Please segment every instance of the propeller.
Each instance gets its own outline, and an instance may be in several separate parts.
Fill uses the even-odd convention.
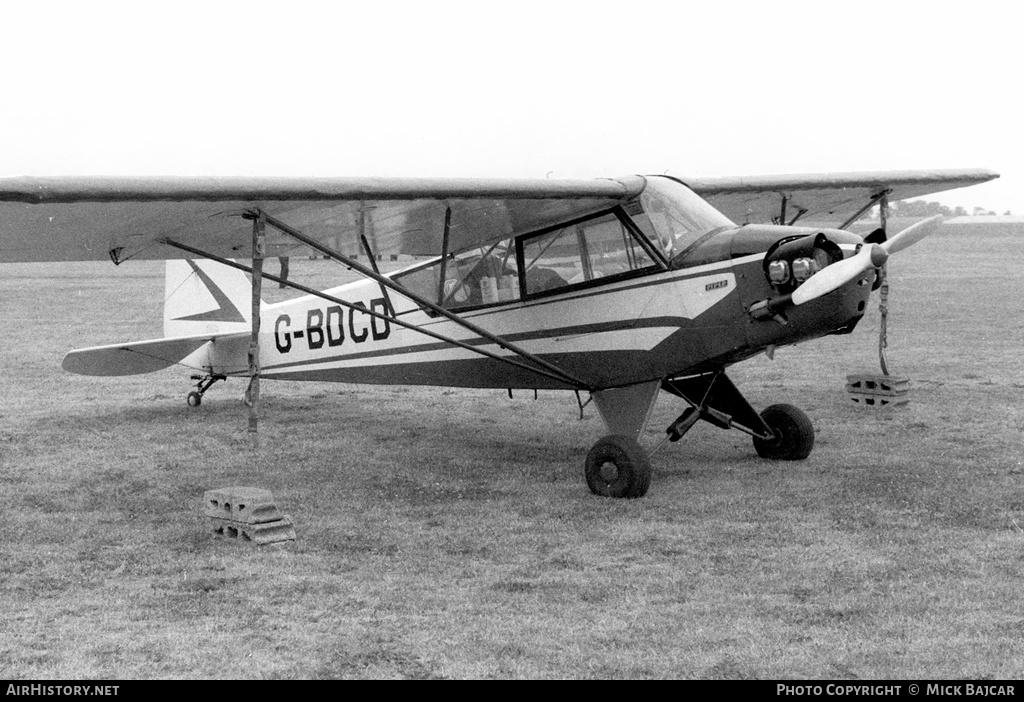
[[[884,265],[890,255],[907,248],[934,232],[943,219],[943,215],[936,215],[913,225],[903,230],[890,239],[880,244],[863,244],[855,255],[827,266],[813,275],[793,292],[791,300],[794,305],[800,305],[833,291],[861,275],[870,268],[878,268]]]
[[[907,248],[933,233],[937,228],[943,219],[943,215],[936,215],[917,223],[903,230],[881,245],[888,253],[892,254]]]

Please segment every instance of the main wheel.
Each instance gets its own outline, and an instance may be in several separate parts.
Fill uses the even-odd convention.
[[[777,404],[766,408],[761,414],[762,418],[775,434],[775,440],[767,440],[754,438],[753,442],[758,455],[764,458],[779,460],[801,460],[807,458],[814,446],[814,430],[810,419],[805,413],[796,407],[788,404]]]
[[[621,435],[609,435],[598,441],[591,449],[586,457],[585,474],[588,486],[594,494],[608,497],[635,498],[643,496],[649,488],[651,476],[651,467],[647,454],[634,439]]]
[[[191,407],[197,407],[201,405],[202,397],[199,392],[193,391],[188,394],[187,399],[187,404]]]

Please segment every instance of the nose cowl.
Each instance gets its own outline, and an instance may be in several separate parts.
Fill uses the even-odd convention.
[[[870,268],[877,268],[884,264],[888,258],[888,253],[880,244],[864,244],[855,255],[825,267],[812,276],[792,293],[792,304],[800,305],[833,291],[861,275]]]

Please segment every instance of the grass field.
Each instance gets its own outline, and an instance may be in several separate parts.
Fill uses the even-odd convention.
[[[163,272],[160,263],[0,265],[0,316],[4,323],[0,420],[0,632],[0,678],[1019,678],[1023,675],[1024,451],[1024,236],[997,229],[965,238],[949,228],[891,260],[890,366],[913,380],[910,405],[884,410],[856,407],[843,389],[847,373],[877,372],[878,310],[872,309],[853,335],[828,338],[737,365],[730,374],[756,407],[790,401],[810,413],[818,434],[815,452],[803,463],[770,463],[758,459],[747,437],[701,423],[683,441],[656,454],[651,492],[639,501],[592,497],[582,478],[582,458],[604,429],[591,406],[581,422],[572,393],[516,393],[418,388],[264,382],[260,449],[250,449],[240,380],[216,385],[197,411],[186,407],[187,373],[172,371],[115,380],[64,375],[59,363],[67,349],[159,335]],[[246,484],[270,489],[297,526],[298,540],[285,546],[257,547],[213,537],[199,502],[205,489]],[[292,260],[293,275],[324,285],[334,270],[326,262]],[[664,396],[645,442],[651,445],[682,407]]]

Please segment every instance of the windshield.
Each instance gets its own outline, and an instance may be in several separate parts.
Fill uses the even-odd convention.
[[[730,220],[678,181],[665,177],[650,177],[644,190],[640,196],[641,205],[655,232],[657,241],[665,255],[669,260],[688,252],[708,234],[721,229],[736,226]]]

